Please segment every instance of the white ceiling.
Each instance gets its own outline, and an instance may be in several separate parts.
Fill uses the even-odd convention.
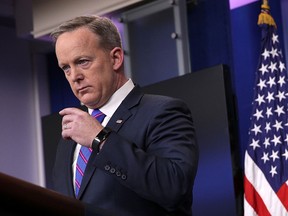
[[[91,12],[99,13],[104,12],[111,12],[111,10],[115,10],[123,8],[136,3],[153,1],[154,0],[89,0],[69,0],[69,4],[67,4],[68,1],[65,2],[64,7],[61,0],[0,0],[0,26],[16,27],[17,35],[23,37],[29,37],[36,32],[34,28],[39,21],[35,21],[35,16],[34,18],[35,10],[34,5],[37,5],[38,8],[44,7],[44,12],[40,10],[41,13],[40,20],[43,20],[44,15],[46,14],[45,9],[47,5],[53,9],[48,11],[48,16],[50,12],[50,17],[45,16],[44,22],[46,26],[51,24],[52,27],[55,23],[50,23],[49,19],[53,19],[53,15],[63,16],[63,12],[67,13],[72,9],[74,10],[73,13],[69,13],[75,15],[75,9],[73,9],[73,4],[76,8],[80,5],[76,6],[76,2],[81,2],[80,9],[83,9],[83,5],[89,5],[86,7],[93,5],[94,11],[86,11]],[[65,11],[59,11],[58,7],[60,2],[62,6],[61,8],[65,8]],[[42,7],[41,4],[45,5]],[[44,23],[42,22],[40,26]],[[38,28],[36,31],[39,31]],[[82,3],[85,2],[85,4]]]
[[[87,0],[83,1],[75,0],[69,0],[69,4],[67,4],[67,1],[53,0],[32,0],[32,11],[33,29],[32,33],[35,38],[39,38],[48,34],[57,26],[63,22],[77,16],[85,14],[92,14],[103,15],[115,12],[116,11],[121,10],[130,6],[135,6],[137,3],[144,2],[143,0],[115,0],[111,1],[105,0]],[[85,4],[82,3],[85,2]]]

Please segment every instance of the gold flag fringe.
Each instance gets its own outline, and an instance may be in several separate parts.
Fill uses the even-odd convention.
[[[258,17],[258,25],[265,24],[272,26],[277,27],[275,22],[273,18],[270,14],[270,8],[268,4],[268,0],[263,0],[263,4],[261,6],[261,12]]]

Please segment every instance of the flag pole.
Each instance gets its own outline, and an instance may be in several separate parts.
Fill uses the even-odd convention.
[[[272,26],[275,26],[273,27],[277,28],[276,24],[273,18],[270,14],[270,7],[268,1],[269,0],[263,0],[261,7],[261,12],[258,17],[258,25],[265,24]]]

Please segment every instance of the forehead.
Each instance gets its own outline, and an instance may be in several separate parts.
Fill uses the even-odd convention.
[[[59,36],[55,44],[56,51],[60,49],[68,49],[70,46],[70,48],[83,46],[87,48],[92,45],[94,46],[98,44],[99,40],[98,36],[92,32],[87,28],[85,27],[81,27],[83,28],[79,28],[73,31],[67,32],[64,33]]]
[[[88,55],[90,51],[91,52],[95,52],[96,51],[94,50],[99,48],[99,39],[96,34],[92,33],[89,29],[85,28],[80,28],[73,31],[64,33],[59,36],[55,44],[55,51],[59,62],[60,61],[66,61],[67,58],[75,57],[83,55]]]

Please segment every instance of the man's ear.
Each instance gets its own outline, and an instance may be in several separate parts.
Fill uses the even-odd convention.
[[[124,58],[124,54],[123,50],[119,47],[115,47],[112,51],[111,49],[110,56],[112,60],[113,65],[113,69],[115,70],[118,70],[123,64]]]

